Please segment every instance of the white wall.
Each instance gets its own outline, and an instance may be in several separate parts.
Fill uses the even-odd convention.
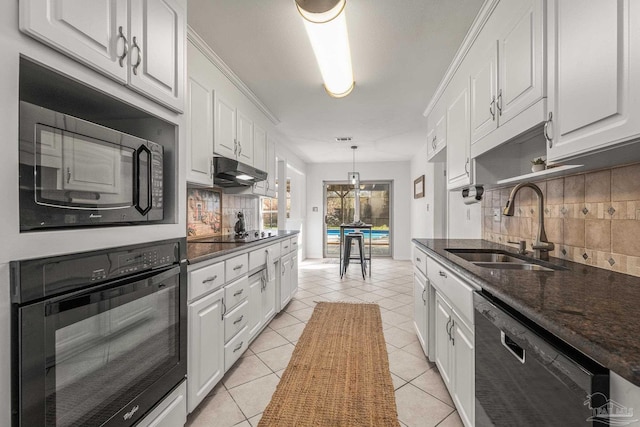
[[[413,181],[410,176],[410,162],[390,162],[356,163],[356,167],[362,181],[375,180],[393,180],[392,223],[392,235],[393,257],[401,260],[410,259],[411,219],[411,201]],[[351,162],[330,164],[320,163],[307,165],[307,186],[306,209],[307,214],[306,241],[306,253],[308,258],[322,258],[323,226],[323,181],[346,181],[348,172],[353,168]],[[313,212],[313,207],[317,207],[319,211]]]
[[[445,188],[444,163],[431,163],[427,162],[427,143],[414,154],[411,163],[411,179],[414,180],[423,175],[425,176],[425,197],[417,199],[411,198],[411,238],[439,238],[444,237],[445,233],[446,199]]]
[[[457,190],[448,192],[448,238],[482,239],[482,214],[481,203],[477,203],[470,205],[465,205],[461,194],[461,190]]]

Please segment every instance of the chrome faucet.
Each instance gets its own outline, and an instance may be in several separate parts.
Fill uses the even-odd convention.
[[[554,249],[554,244],[548,241],[547,238],[544,227],[544,216],[543,212],[544,206],[544,198],[542,192],[538,186],[532,183],[525,182],[517,185],[511,192],[506,205],[503,211],[503,215],[508,216],[513,216],[515,208],[514,203],[515,197],[519,190],[525,187],[531,188],[536,193],[538,200],[538,234],[532,246],[536,258],[543,260],[549,260],[549,255],[548,253]]]

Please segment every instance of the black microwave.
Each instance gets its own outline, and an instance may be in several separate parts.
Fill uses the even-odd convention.
[[[20,231],[81,226],[134,224],[163,220],[163,147],[156,143],[59,112],[22,101],[20,106],[19,155],[19,187]]]

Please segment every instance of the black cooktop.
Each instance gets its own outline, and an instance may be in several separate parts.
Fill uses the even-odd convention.
[[[276,237],[277,233],[269,232],[261,232],[257,230],[252,230],[243,233],[209,237],[205,237],[194,240],[190,240],[189,243],[246,243],[253,242],[274,237]]]

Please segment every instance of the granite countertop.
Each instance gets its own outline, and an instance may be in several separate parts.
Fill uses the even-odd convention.
[[[640,387],[640,278],[555,258],[550,258],[549,262],[566,268],[566,270],[548,271],[501,270],[479,267],[445,250],[448,249],[494,249],[517,253],[514,248],[483,240],[441,239],[413,239],[411,240],[435,259],[504,302],[535,323],[634,384]]]
[[[187,241],[187,261],[189,265],[226,255],[256,247],[269,244],[287,237],[290,237],[299,234],[299,231],[279,230],[274,236],[263,239],[250,242],[218,243],[203,243],[195,241]]]

